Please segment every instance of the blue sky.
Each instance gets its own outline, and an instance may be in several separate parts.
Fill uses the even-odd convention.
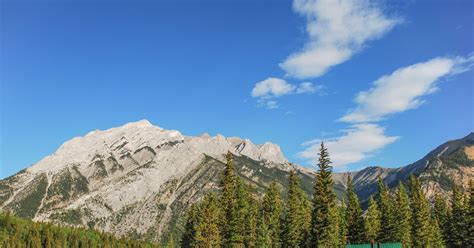
[[[256,143],[270,141],[279,144],[289,161],[310,166],[316,157],[315,148],[321,140],[327,141],[337,171],[354,170],[373,165],[392,167],[402,166],[415,161],[443,142],[467,135],[474,128],[473,91],[474,74],[471,69],[474,49],[472,1],[347,1],[308,0],[282,1],[42,1],[5,0],[1,2],[0,178],[11,175],[52,153],[65,141],[96,129],[105,129],[145,118],[162,128],[179,130],[186,135],[198,135],[204,132],[249,138]]]

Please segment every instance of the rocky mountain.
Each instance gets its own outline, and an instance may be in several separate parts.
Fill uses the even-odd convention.
[[[302,188],[311,195],[314,171],[288,162],[277,145],[270,143],[255,145],[250,140],[219,135],[212,137],[206,134],[199,137],[184,136],[179,131],[165,130],[144,120],[103,131],[93,131],[82,137],[77,137],[63,144],[56,152],[17,174],[0,181],[0,210],[11,211],[22,217],[77,226],[85,226],[127,236],[156,241],[169,232],[180,232],[185,211],[189,205],[199,200],[208,192],[218,189],[227,151],[233,152],[237,172],[252,188],[256,195],[260,194],[272,180],[278,182],[286,195],[288,171],[296,169],[302,180]],[[339,198],[343,199],[346,179],[349,174],[353,177],[356,191],[364,202],[377,188],[377,179],[380,175],[388,185],[392,186],[414,173],[424,180],[426,190],[430,192],[447,192],[452,178],[465,183],[473,175],[474,135],[471,134],[463,139],[445,143],[420,160],[408,166],[394,169],[369,167],[357,172],[334,174],[335,185],[334,189]]]
[[[227,151],[231,151],[235,156],[235,163],[241,176],[252,186],[255,192],[262,192],[271,180],[277,180],[285,189],[288,171],[297,168],[304,181],[303,185],[307,190],[311,190],[312,177],[310,171],[288,162],[277,145],[270,143],[255,145],[250,140],[233,137],[227,138],[221,135],[213,137],[206,134],[199,137],[184,136],[178,131],[166,130],[153,125],[145,120],[102,131],[93,131],[82,137],[77,137],[65,143],[54,153],[15,175],[0,181],[0,209],[14,212],[19,216],[41,221],[49,221],[71,225],[86,226],[118,234],[157,241],[161,235],[180,226],[185,209],[191,204],[197,201],[210,190],[216,190],[219,185],[221,171],[223,170]]]
[[[467,190],[469,186],[469,180],[474,179],[474,133],[471,133],[464,138],[447,142],[439,146],[430,152],[421,159],[413,163],[406,166],[397,168],[367,167],[359,171],[347,173],[334,174],[336,184],[343,188],[344,183],[347,181],[347,176],[352,175],[355,190],[362,202],[367,201],[369,196],[377,192],[377,185],[379,175],[387,185],[392,188],[396,187],[399,181],[405,182],[412,173],[421,180],[423,189],[430,199],[437,193],[449,196],[453,182]]]

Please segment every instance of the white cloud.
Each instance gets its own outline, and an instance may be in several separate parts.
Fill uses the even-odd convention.
[[[322,85],[315,85],[310,82],[303,82],[297,86],[290,83],[283,79],[270,77],[262,81],[257,83],[252,90],[251,94],[253,98],[258,98],[258,102],[260,106],[264,106],[268,109],[274,109],[278,108],[278,102],[274,99],[285,95],[296,94],[311,94],[316,92],[322,89]]]
[[[279,78],[274,78],[270,77],[256,84],[251,93],[252,97],[259,97],[266,98],[277,97],[288,94],[292,93],[295,89],[296,87],[293,85],[288,83],[284,80]]]
[[[424,101],[422,97],[437,91],[436,83],[441,77],[466,70],[465,64],[473,59],[457,58],[435,58],[425,62],[416,64],[401,68],[389,75],[382,76],[373,83],[373,87],[366,91],[359,92],[355,100],[357,107],[341,118],[342,121],[355,123],[379,121],[391,114],[402,112],[420,106]]]
[[[324,143],[328,150],[335,169],[340,168],[352,163],[360,162],[378,150],[396,141],[399,137],[393,136],[386,136],[384,133],[385,129],[375,124],[357,124],[352,126],[349,130],[345,130],[345,134],[342,136],[325,140]],[[317,161],[321,140],[318,139],[303,143],[306,149],[298,154],[300,158],[311,161]]]
[[[313,83],[309,82],[303,82],[302,84],[301,82],[296,90],[296,94],[300,94],[307,93],[311,94],[316,92],[322,89],[324,87],[321,85],[314,85]]]
[[[306,29],[309,36],[309,40],[305,45],[302,50],[291,55],[279,66],[286,71],[287,75],[299,78],[306,78],[317,77],[325,74],[330,67],[341,63],[347,60],[355,53],[362,49],[366,42],[380,37],[400,22],[398,19],[391,19],[385,16],[380,9],[375,6],[368,0],[294,0],[293,7],[296,12],[307,18]]]

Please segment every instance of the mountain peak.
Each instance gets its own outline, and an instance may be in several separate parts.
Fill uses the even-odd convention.
[[[135,122],[131,122],[124,125],[124,127],[150,127],[154,126],[151,122],[146,119],[143,119]]]

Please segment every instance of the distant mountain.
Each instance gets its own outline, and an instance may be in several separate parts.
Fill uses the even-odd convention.
[[[334,177],[336,184],[343,188],[349,174],[353,179],[354,187],[359,197],[363,202],[367,200],[369,196],[377,192],[377,184],[379,175],[389,187],[395,187],[399,181],[405,182],[412,173],[422,181],[423,187],[427,196],[431,198],[437,193],[449,196],[453,182],[467,190],[469,185],[469,180],[474,178],[474,133],[471,133],[464,138],[447,142],[434,149],[421,159],[404,167],[396,168],[368,167],[356,172],[335,174]]]
[[[295,169],[302,180],[302,188],[312,195],[314,171],[288,162],[277,145],[270,143],[255,145],[250,140],[219,135],[212,137],[206,134],[197,137],[185,136],[177,131],[161,129],[145,120],[103,131],[93,131],[82,137],[77,137],[65,143],[53,154],[15,175],[0,181],[0,209],[11,211],[22,217],[71,225],[91,227],[120,235],[156,241],[169,232],[180,232],[185,211],[191,204],[200,200],[207,192],[217,190],[225,161],[225,155],[229,150],[234,154],[235,164],[240,175],[258,196],[272,180],[278,182],[286,195],[288,171]],[[465,181],[473,176],[473,133],[465,138],[445,143],[419,161],[405,167],[394,169],[369,167],[357,172],[334,174],[335,185],[334,190],[340,199],[344,198],[345,182],[349,173],[353,177],[355,189],[363,201],[377,190],[377,179],[380,175],[388,185],[393,186],[400,180],[406,180],[411,172],[423,179],[426,191],[446,193],[449,188],[451,179]]]

